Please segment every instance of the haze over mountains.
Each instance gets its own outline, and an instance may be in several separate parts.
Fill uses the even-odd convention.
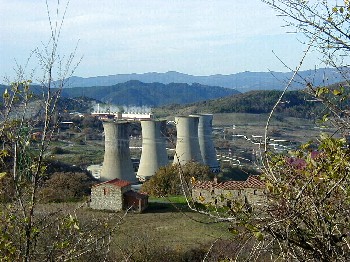
[[[131,80],[137,80],[146,83],[153,83],[155,82],[164,84],[177,83],[186,83],[188,84],[197,83],[210,86],[217,86],[235,89],[241,92],[245,92],[253,90],[279,90],[283,89],[293,73],[291,72],[284,73],[280,72],[248,72],[250,71],[227,75],[221,75],[221,74],[206,76],[197,76],[171,71],[164,73],[159,73],[155,72],[140,74],[119,74],[107,76],[101,76],[84,78],[75,76],[70,78],[67,87],[81,87],[104,86],[110,86],[120,83],[124,83]],[[296,89],[305,88],[305,83],[304,79],[317,85],[327,85],[343,81],[343,79],[336,69],[329,68],[325,69],[323,69],[300,71],[298,76],[296,78],[292,88]]]
[[[230,105],[232,99],[236,101],[235,104],[243,104],[238,101],[234,97],[241,92],[247,94],[243,96],[239,95],[237,99],[246,99],[254,94],[255,99],[244,102],[245,105],[258,102],[260,95],[262,100],[265,93],[251,93],[250,90],[263,91],[284,89],[286,81],[290,79],[292,73],[245,72],[236,74],[226,75],[194,76],[171,71],[166,73],[122,74],[110,76],[102,76],[85,78],[77,77],[73,77],[69,79],[68,83],[62,91],[62,96],[66,98],[82,97],[95,99],[101,102],[124,106],[145,106],[156,107],[176,104],[181,105],[198,102],[227,97],[229,101],[221,100],[225,105],[217,102],[209,103],[212,111],[216,111],[221,112],[225,107],[229,111],[233,110],[234,106]],[[289,90],[301,89],[305,87],[306,83],[302,78],[304,78],[317,85],[328,85],[332,83],[343,82],[339,74],[335,69],[320,69],[314,71],[310,70],[300,72],[298,79]],[[33,85],[31,90],[35,93],[40,94],[42,89],[39,86]],[[0,88],[1,94],[7,87],[0,84]],[[247,109],[243,110],[240,105],[240,111],[247,111]],[[220,108],[216,108],[220,104]]]
[[[170,104],[184,104],[224,97],[240,93],[234,89],[225,88],[216,86],[208,86],[195,83],[191,84],[183,83],[172,83],[168,84],[158,83],[146,83],[136,80],[131,80],[124,83],[120,83],[108,86],[79,87],[71,88],[64,88],[62,91],[62,96],[71,98],[78,97],[88,97],[107,103],[119,105],[148,106],[160,106]]]

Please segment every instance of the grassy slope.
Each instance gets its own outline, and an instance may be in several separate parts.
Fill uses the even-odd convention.
[[[224,223],[207,223],[210,222],[215,222],[204,215],[188,211],[185,204],[176,204],[176,208],[164,199],[159,203],[152,202],[149,209],[144,213],[139,214],[130,212],[125,217],[112,235],[112,244],[111,255],[115,261],[122,261],[122,254],[132,255],[134,261],[171,261],[167,258],[174,256],[180,256],[195,249],[200,249],[206,252],[214,241],[218,239],[228,239],[233,236],[227,229],[228,225]],[[119,223],[119,216],[123,216],[124,212],[114,213],[92,210],[88,208],[81,208],[76,211],[77,216],[79,217],[83,224],[93,220],[102,220],[108,217],[112,218],[111,223]],[[65,210],[62,212],[71,212],[82,203],[52,203],[38,206],[41,212],[52,212],[59,209]],[[160,253],[163,257],[159,257]]]
[[[170,105],[155,109],[154,112],[158,117],[174,114],[208,113],[242,113],[265,114],[270,112],[281,94],[281,91],[274,91],[269,90],[265,91],[253,91],[236,95],[184,105]],[[300,91],[291,91],[286,93],[280,105],[276,108],[276,112],[285,116],[304,117],[310,118],[313,114],[316,114],[321,111],[320,107],[320,103],[310,102],[311,97]]]
[[[142,214],[130,214],[121,226],[119,231],[115,237],[115,242],[118,247],[124,250],[130,248],[134,250],[140,249],[146,242],[149,248],[155,250],[162,250],[166,249],[183,253],[195,248],[206,246],[207,247],[218,238],[227,239],[233,236],[227,230],[227,224],[221,223],[208,224],[207,222],[211,222],[207,216],[188,211],[183,204],[177,204],[178,209],[167,203],[156,203],[152,202],[147,212]],[[132,242],[132,247],[129,246]]]

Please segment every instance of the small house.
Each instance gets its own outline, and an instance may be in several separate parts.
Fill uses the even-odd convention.
[[[132,191],[130,182],[118,179],[111,180],[94,185],[91,190],[91,198],[90,207],[93,209],[106,210],[115,211],[119,211],[128,209],[132,209],[141,212],[147,208],[148,204],[148,196],[143,194]]]

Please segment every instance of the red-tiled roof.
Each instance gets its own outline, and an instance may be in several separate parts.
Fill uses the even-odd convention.
[[[255,188],[265,188],[265,182],[261,180],[260,180],[258,176],[249,176],[247,180],[245,181],[246,185],[246,187]]]
[[[233,181],[235,180],[221,182],[217,183],[213,181],[200,181],[194,184],[194,188],[210,189],[217,188],[215,189],[232,190],[236,189],[253,188],[264,188],[266,184],[262,181],[256,176],[249,176],[247,180],[245,181]]]
[[[111,184],[121,188],[125,187],[129,185],[131,185],[131,183],[127,181],[116,178],[116,179],[111,180],[107,181],[94,185],[94,187],[99,186],[105,184]]]

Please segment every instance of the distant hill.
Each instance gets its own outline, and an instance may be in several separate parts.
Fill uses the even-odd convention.
[[[232,96],[189,104],[187,105],[170,105],[155,109],[154,112],[156,116],[160,117],[172,115],[199,113],[254,113],[258,114],[263,113],[269,113],[277,101],[282,92],[277,90],[268,90],[266,91],[252,91]],[[316,116],[321,116],[324,108],[324,104],[315,101],[311,96],[300,90],[300,91],[287,91],[282,101],[277,107],[275,112],[280,115],[307,118],[313,118]]]
[[[77,87],[63,89],[62,94],[63,97],[81,97],[83,96],[95,99],[107,103],[119,105],[149,106],[153,107],[170,104],[183,104],[196,102],[216,98],[232,95],[240,93],[233,89],[226,88],[215,86],[210,86],[194,83],[190,85],[185,83],[172,83],[168,84],[156,83],[145,83],[135,80],[125,82],[109,86]]]
[[[195,76],[172,71],[164,73],[156,73],[156,72],[140,74],[119,74],[107,76],[101,76],[85,78],[79,77],[70,77],[67,87],[80,87],[103,86],[109,86],[133,80],[137,80],[146,83],[152,83],[156,82],[165,84],[176,83],[185,83],[189,84],[198,83],[203,85],[218,86],[235,89],[241,92],[245,92],[253,90],[279,90],[283,89],[286,83],[292,77],[292,72],[283,73],[281,72],[250,72],[248,71],[235,74],[225,75],[220,74],[207,76]],[[315,70],[300,71],[298,75],[302,76],[297,78],[292,88],[299,89],[304,88],[305,84],[301,77],[309,80],[316,85],[327,85],[343,81],[339,73],[336,69],[319,69]]]

